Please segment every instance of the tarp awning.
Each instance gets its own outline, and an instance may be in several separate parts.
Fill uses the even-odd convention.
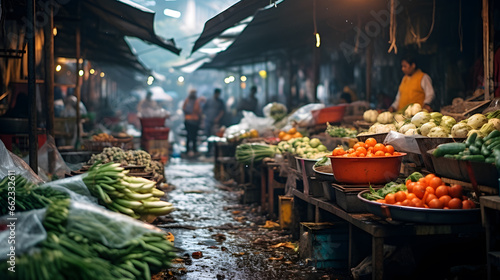
[[[218,36],[226,30],[234,26],[238,23],[250,16],[254,15],[257,10],[264,7],[271,2],[268,0],[241,0],[232,6],[217,15],[206,22],[203,30],[193,47],[191,53],[193,53],[200,48]]]
[[[104,21],[115,28],[122,34],[126,36],[136,37],[145,41],[152,43],[179,55],[181,50],[177,48],[173,39],[165,39],[155,34],[154,27],[154,12],[131,1],[127,0],[86,0],[82,2],[84,11],[87,10],[98,16],[100,20]]]
[[[370,15],[370,11],[376,11],[387,10],[387,1],[379,0],[367,2],[360,6],[360,1],[341,0],[337,1],[321,0],[312,1],[308,0],[286,0],[278,4],[277,8],[271,7],[259,10],[255,15],[253,19],[226,50],[217,54],[211,62],[205,64],[200,68],[224,68],[232,66],[261,62],[274,56],[286,56],[288,51],[296,51],[303,49],[310,52],[315,46],[315,37],[314,33],[316,24],[316,30],[320,35],[322,46],[331,47],[337,47],[340,42],[347,41],[346,31],[352,31],[360,19],[360,15]]]

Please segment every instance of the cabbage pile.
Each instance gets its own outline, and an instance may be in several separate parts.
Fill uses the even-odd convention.
[[[429,137],[443,137],[466,138],[474,132],[483,137],[487,135],[494,130],[500,130],[500,119],[495,117],[490,117],[479,113],[475,114],[464,120],[457,122],[454,117],[443,115],[438,112],[428,112],[422,109],[420,105],[415,103],[406,107],[402,114],[398,113],[383,112],[379,114],[376,110],[367,110],[364,115],[364,120],[368,122],[375,122],[367,132],[363,132],[357,135],[365,135],[381,133],[386,133],[390,131],[396,131],[406,135],[414,135],[418,134]]]

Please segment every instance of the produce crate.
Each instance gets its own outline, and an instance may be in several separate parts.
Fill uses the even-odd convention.
[[[425,168],[432,173],[436,173],[433,165],[432,160],[427,152],[428,151],[435,148],[441,144],[453,142],[462,142],[466,139],[462,138],[453,138],[433,137],[416,137],[415,139],[419,148]]]
[[[302,222],[300,226],[299,255],[303,259],[310,259],[310,264],[318,268],[325,268],[348,269],[348,260],[349,228],[347,223],[308,223]]]
[[[160,127],[164,127],[165,125],[165,121],[167,117],[154,117],[152,118],[140,118],[141,127],[143,128]]]
[[[146,140],[164,140],[168,139],[169,135],[170,128],[166,127],[147,127],[142,129],[141,139],[142,138]]]
[[[114,140],[106,141],[102,141],[84,140],[83,143],[83,150],[91,151],[96,152],[102,152],[104,148],[109,147],[117,147],[121,148],[125,150],[133,149],[133,137],[122,138],[115,138]]]
[[[367,211],[365,205],[359,200],[357,196],[359,192],[363,191],[368,189],[368,186],[357,186],[345,187],[340,185],[334,184],[330,184],[330,188],[334,189],[335,195],[335,201],[339,207],[347,212],[354,213],[361,213]]]
[[[428,151],[428,153],[431,158],[437,175],[452,179],[468,182],[471,182],[467,165],[468,165],[468,161],[459,160],[451,158],[439,157],[439,158],[432,155],[432,150]],[[482,162],[470,162],[471,171],[476,180],[477,184],[493,188],[498,190],[498,182],[499,174],[496,165]]]

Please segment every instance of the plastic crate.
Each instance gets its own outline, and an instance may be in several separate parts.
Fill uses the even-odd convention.
[[[344,116],[346,109],[347,105],[337,105],[339,106],[334,106],[328,107],[318,110],[312,110],[311,113],[316,124],[323,124],[327,122],[332,123],[337,123],[341,122]]]
[[[165,125],[165,121],[167,117],[154,117],[152,118],[140,118],[141,126],[142,128],[151,127],[164,127]]]
[[[142,129],[142,132],[141,137],[145,140],[167,140],[169,136],[169,134],[170,128],[166,127],[147,127]]]

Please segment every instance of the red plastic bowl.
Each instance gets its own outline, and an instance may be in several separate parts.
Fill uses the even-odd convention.
[[[353,157],[329,156],[331,163],[333,174],[336,180],[339,182],[347,184],[365,185],[372,184],[384,184],[394,180],[399,177],[402,160],[406,153],[401,153],[395,156],[373,157]]]
[[[322,124],[327,122],[332,123],[336,123],[341,122],[344,116],[346,109],[347,105],[339,105],[335,106],[332,106],[317,110],[312,110],[311,113],[316,124]]]

